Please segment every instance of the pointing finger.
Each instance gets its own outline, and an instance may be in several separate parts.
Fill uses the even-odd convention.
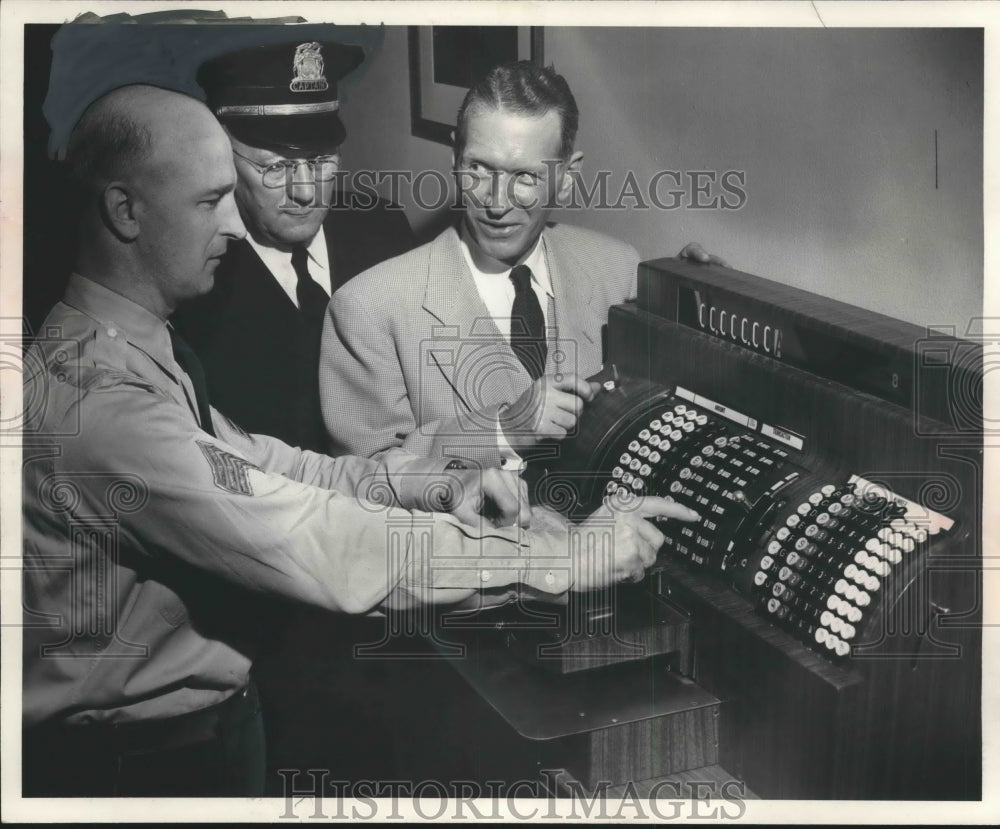
[[[673,501],[660,497],[646,496],[635,507],[638,515],[645,518],[662,518],[675,519],[690,522],[700,520],[701,516],[694,510]]]

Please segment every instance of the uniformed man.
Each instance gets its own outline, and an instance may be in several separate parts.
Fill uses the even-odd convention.
[[[236,202],[248,233],[245,239],[234,242],[218,267],[214,291],[176,313],[173,323],[202,360],[214,404],[248,431],[274,436],[301,448],[324,452],[330,448],[320,411],[317,376],[322,320],[331,293],[359,272],[412,248],[416,242],[403,212],[371,194],[356,193],[336,182],[346,130],[340,118],[338,81],[359,66],[365,56],[361,47],[329,41],[292,42],[258,46],[215,57],[200,67],[197,78],[206,93],[208,105],[224,125],[231,140],[237,175]]]
[[[360,271],[412,248],[416,242],[402,210],[337,183],[346,130],[341,120],[338,81],[358,67],[365,55],[358,45],[300,39],[246,48],[213,57],[199,68],[197,78],[212,109],[229,134],[237,177],[235,200],[248,235],[231,243],[216,272],[213,291],[179,309],[171,321],[202,360],[213,404],[250,432],[274,436],[293,446],[326,453],[329,445],[318,402],[318,364],[322,319],[331,293]],[[385,623],[375,619],[334,617],[316,608],[257,602],[246,616],[258,648],[255,675],[262,694],[268,727],[269,779],[276,786],[278,769],[316,763],[343,777],[391,775],[394,734],[385,724],[386,703],[378,696],[391,666],[354,660],[354,646],[381,639]],[[319,647],[325,652],[322,662],[311,657]],[[336,747],[355,745],[349,755]]]
[[[691,511],[656,498],[581,524],[584,533],[614,521],[615,551],[611,559],[588,557],[588,544],[569,546],[570,528],[561,525],[542,533],[475,520],[474,502],[494,503],[502,522],[527,523],[520,491],[498,470],[483,475],[394,451],[379,462],[354,458],[332,459],[244,431],[209,405],[200,364],[165,322],[180,303],[208,292],[226,247],[246,233],[232,197],[236,182],[231,143],[207,108],[182,94],[134,85],[108,93],[88,108],[73,132],[68,157],[89,193],[76,271],[27,360],[25,401],[33,401],[24,460],[24,793],[30,795],[244,795],[261,793],[262,730],[246,652],[225,616],[227,590],[237,588],[357,614],[379,607],[468,598],[482,585],[512,585],[547,596],[641,576],[664,538],[643,516],[693,518]],[[432,554],[441,550],[461,567],[441,567]],[[415,511],[451,505],[454,515]]]

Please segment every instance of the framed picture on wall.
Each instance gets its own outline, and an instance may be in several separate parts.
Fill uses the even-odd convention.
[[[457,112],[469,87],[492,66],[509,61],[527,59],[543,65],[543,31],[541,27],[487,26],[409,26],[409,50],[411,105],[411,131],[413,135],[450,146]]]

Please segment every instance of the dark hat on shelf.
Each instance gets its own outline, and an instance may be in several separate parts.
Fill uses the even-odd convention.
[[[331,42],[309,41],[260,46],[211,58],[199,67],[197,79],[206,94],[207,104],[233,136],[244,143],[291,157],[331,153],[343,142],[346,132],[339,116],[338,81],[362,64],[364,52],[360,46]]]

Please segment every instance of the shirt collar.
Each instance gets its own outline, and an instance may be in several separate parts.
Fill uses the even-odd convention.
[[[70,277],[63,299],[64,303],[74,308],[97,322],[112,336],[124,335],[127,341],[137,346],[156,360],[172,360],[172,348],[166,323],[152,312],[113,290],[79,274],[73,273]]]
[[[490,266],[490,270],[485,270],[481,267],[473,253],[473,243],[468,235],[463,222],[460,233],[460,247],[467,263],[474,277],[479,278],[491,278],[501,274],[506,277],[510,274],[512,268],[477,251],[479,259],[484,261]],[[554,297],[549,271],[547,265],[545,235],[544,230],[529,254],[522,263],[531,269],[532,281],[548,295]]]
[[[248,232],[246,239],[261,259],[273,273],[279,268],[290,267],[290,253],[275,248],[260,244]],[[319,230],[306,247],[306,251],[312,263],[325,271],[329,271],[329,261],[324,229],[321,224]]]
[[[328,253],[323,225],[321,224],[317,233],[306,248],[308,255],[313,262],[325,270],[329,270]]]

